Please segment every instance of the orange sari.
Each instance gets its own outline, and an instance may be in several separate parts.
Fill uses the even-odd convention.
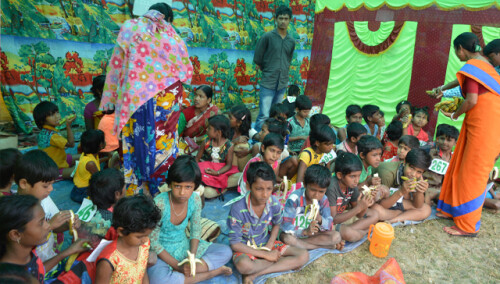
[[[479,95],[476,105],[472,108],[466,114],[453,156],[444,179],[437,210],[446,216],[452,217],[457,227],[468,233],[474,233],[479,232],[482,209],[485,198],[488,176],[494,165],[496,156],[500,153],[500,76],[490,64],[477,59],[473,59],[468,61],[456,75],[463,91],[466,78],[474,80],[485,87],[488,91]]]

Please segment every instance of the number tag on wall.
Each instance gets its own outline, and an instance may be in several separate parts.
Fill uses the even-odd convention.
[[[82,204],[77,213],[80,220],[84,222],[88,222],[93,218],[97,211],[97,206],[94,205],[90,199],[84,198]]]
[[[449,163],[439,159],[433,159],[430,168],[429,166],[429,170],[436,173],[441,175],[445,175],[446,172],[449,165]]]

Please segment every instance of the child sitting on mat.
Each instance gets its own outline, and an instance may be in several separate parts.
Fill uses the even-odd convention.
[[[243,276],[243,283],[251,283],[260,275],[296,269],[308,262],[309,256],[306,250],[286,245],[276,239],[278,235],[282,221],[282,212],[280,204],[275,197],[271,196],[275,181],[275,175],[273,169],[266,162],[255,162],[250,164],[247,173],[247,187],[249,191],[244,197],[232,205],[227,221],[229,229],[229,241],[233,252],[233,260],[236,268]],[[272,226],[270,232],[268,226]]]
[[[291,129],[289,139],[289,151],[292,153],[299,153],[308,136],[310,131],[310,127],[309,114],[312,107],[312,102],[308,97],[304,95],[297,96],[296,103],[296,114],[292,117],[288,119]]]
[[[280,239],[286,244],[297,247],[307,249],[325,248],[341,250],[343,246],[341,239],[340,233],[333,230],[333,219],[331,215],[329,201],[325,194],[328,187],[331,181],[331,173],[326,167],[319,165],[313,165],[306,170],[304,182],[304,187],[293,192],[288,198],[286,202],[283,214],[283,222],[281,226],[282,233],[280,235]],[[314,210],[312,209],[314,201],[319,206]]]
[[[230,130],[230,121],[225,115],[216,115],[208,119],[209,126],[207,131],[208,137],[205,142],[199,150],[196,159],[202,173],[202,183],[207,186],[205,189],[205,198],[213,198],[219,196],[227,187],[227,180],[230,175],[238,172],[237,166],[233,166],[233,150],[234,148],[230,139],[229,140]]]
[[[336,136],[333,130],[330,126],[324,125],[318,125],[320,126],[314,127],[309,136],[311,147],[305,149],[300,153],[299,158],[299,164],[297,172],[297,176],[296,180],[297,184],[303,182],[306,169],[310,166],[314,164],[319,164],[325,154],[330,153],[334,147]],[[328,163],[327,167],[330,165]]]
[[[346,117],[347,125],[345,127],[339,129],[338,134],[338,140],[340,141],[344,141],[349,137],[347,131],[347,126],[348,125],[355,122],[361,124],[363,120],[362,110],[360,106],[359,105],[351,104],[353,105],[349,105],[346,109]]]
[[[199,194],[192,192],[201,184],[201,172],[195,160],[189,156],[179,156],[169,169],[166,182],[171,190],[167,192],[163,192],[156,196],[155,202],[161,211],[161,225],[154,230],[151,236],[151,247],[158,256],[156,264],[148,269],[149,278],[151,283],[191,283],[210,279],[221,274],[230,275],[233,271],[224,265],[231,259],[231,249],[226,245],[208,242],[201,239],[202,227],[200,223],[202,206]],[[178,264],[188,256],[188,251],[201,260],[195,267],[195,275],[191,275],[190,263]],[[190,224],[190,237],[186,237],[186,228]]]
[[[248,191],[247,185],[248,177],[248,171],[249,165],[255,162],[265,162],[272,167],[274,173],[276,177],[278,176],[280,164],[279,159],[283,150],[284,146],[284,141],[282,137],[278,134],[274,133],[268,133],[265,137],[262,143],[261,148],[261,152],[249,161],[245,167],[239,181],[239,185],[238,190],[244,196]],[[281,183],[281,178],[278,177],[277,180],[277,184]]]
[[[337,151],[342,151],[352,153],[356,155],[358,155],[357,143],[361,138],[363,136],[367,134],[367,131],[365,127],[361,124],[356,122],[352,122],[347,125],[345,129],[346,129],[347,137],[345,140],[336,147]]]
[[[456,127],[446,124],[439,124],[436,130],[436,138],[435,147],[431,148],[429,154],[432,160],[431,167],[424,174],[424,179],[427,179],[429,184],[429,189],[426,193],[426,203],[430,205],[433,199],[437,202],[445,173],[448,165],[451,160],[453,153],[452,151],[456,144],[459,135],[459,131]]]
[[[61,234],[69,229],[69,222],[71,218],[70,210],[60,211],[49,195],[53,189],[53,184],[60,174],[56,163],[42,150],[32,150],[23,155],[16,165],[14,171],[15,181],[18,186],[18,194],[23,195],[30,195],[35,197],[40,200],[40,204],[44,211],[46,219],[50,226],[50,232],[46,237],[46,241],[36,247],[36,253],[43,262],[47,272],[46,277],[51,278],[62,271],[64,262],[62,260],[74,253],[86,250],[82,247],[83,243],[79,241],[74,243],[66,250],[60,251],[64,240]],[[81,222],[76,214],[73,226],[75,228],[79,228]],[[56,232],[60,234],[56,238]]]
[[[384,163],[375,171],[379,174],[383,184],[389,187],[389,196],[382,199],[376,204],[372,208],[378,212],[380,220],[387,221],[391,223],[409,221],[422,221],[431,215],[431,207],[425,203],[425,193],[429,186],[428,182],[424,180],[423,175],[428,169],[431,164],[431,158],[428,153],[421,149],[413,149],[407,155],[404,163],[399,163],[395,162],[389,163]]]
[[[161,212],[150,197],[142,195],[134,195],[136,196],[127,197],[120,199],[115,206],[112,221],[112,226],[106,235],[106,239],[113,241],[104,248],[97,258],[96,263],[96,283],[114,283],[118,284],[137,283],[149,283],[148,275],[146,272],[151,244],[149,236],[155,227],[159,224],[161,217]]]
[[[3,196],[12,195],[11,189],[14,178],[14,169],[17,162],[22,156],[21,152],[17,149],[13,148],[4,149],[0,150],[0,197]]]
[[[63,137],[56,128],[61,124],[61,116],[58,107],[54,103],[47,101],[43,101],[36,106],[33,111],[33,117],[38,128],[41,130],[37,137],[38,148],[47,153],[56,163],[59,169],[60,175],[63,179],[70,179],[74,169],[74,162],[77,158],[65,152],[65,148],[69,148],[74,147],[74,137],[71,125],[76,118],[76,115],[67,117],[65,124],[67,133],[67,138]]]
[[[104,133],[100,130],[91,129],[84,132],[82,135],[80,144],[82,151],[75,174],[73,178],[74,186],[70,194],[70,198],[77,203],[82,203],[83,199],[88,196],[87,190],[91,176],[100,170],[99,152],[105,147],[105,140]]]
[[[370,194],[365,196],[358,189],[358,183],[363,167],[362,163],[358,157],[351,153],[339,152],[335,165],[335,176],[332,177],[331,182],[326,192],[330,206],[331,212],[335,226],[335,231],[339,232],[343,240],[351,242],[355,242],[363,238],[367,233],[370,225],[378,222],[378,216],[377,212],[368,208],[374,204],[374,196]],[[377,139],[373,136],[369,136],[375,139]]]
[[[397,156],[399,140],[403,134],[403,126],[401,122],[397,120],[395,120],[388,125],[384,139],[382,141],[384,148],[383,147],[382,161],[389,160],[396,156]]]
[[[429,141],[429,137],[428,133],[422,128],[427,125],[429,116],[427,107],[422,107],[424,108],[414,108],[413,117],[411,123],[408,125],[407,130],[407,134],[410,135],[415,136],[419,140],[421,145],[425,144]]]
[[[392,159],[384,161],[385,162],[403,162],[405,159],[408,152],[413,149],[417,149],[420,148],[420,143],[418,139],[414,136],[410,135],[404,135],[399,139],[398,144],[398,146],[397,155],[392,158]]]
[[[90,221],[86,223],[82,223],[82,227],[91,234],[94,234],[103,239],[111,225],[112,217],[115,204],[118,201],[126,195],[126,191],[123,174],[119,170],[112,168],[108,168],[93,174],[89,182],[88,193],[90,199],[97,209],[95,214]]]

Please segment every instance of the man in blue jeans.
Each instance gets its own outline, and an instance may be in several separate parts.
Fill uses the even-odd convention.
[[[292,11],[289,7],[281,6],[276,11],[276,16],[277,28],[264,34],[257,43],[253,60],[258,69],[262,69],[262,78],[260,82],[260,99],[259,106],[260,110],[256,121],[255,130],[260,131],[262,125],[269,116],[270,109],[273,104],[281,103],[288,84],[289,76],[289,69],[295,47],[295,40],[286,32],[292,16]]]

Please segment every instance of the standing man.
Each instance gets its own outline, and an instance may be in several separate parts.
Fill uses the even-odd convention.
[[[256,122],[255,131],[260,131],[262,125],[269,116],[270,109],[273,104],[281,103],[288,84],[289,76],[289,69],[295,47],[295,40],[286,32],[292,16],[292,11],[289,7],[281,6],[276,11],[276,16],[277,28],[264,34],[257,43],[253,60],[257,69],[262,69],[262,78],[260,82],[260,99],[259,106],[260,110]]]

